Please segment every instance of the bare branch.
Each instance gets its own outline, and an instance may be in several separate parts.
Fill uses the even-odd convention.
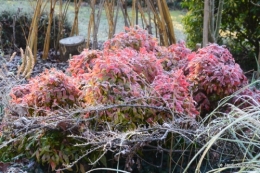
[[[260,7],[260,4],[255,3],[251,0],[250,2],[254,5],[258,7]]]

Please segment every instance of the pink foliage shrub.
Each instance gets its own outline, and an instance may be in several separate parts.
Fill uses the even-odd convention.
[[[233,97],[231,101],[231,103],[240,108],[241,109],[246,108],[252,106],[259,106],[260,104],[260,90],[259,90],[255,88],[247,88],[241,92]]]
[[[185,59],[191,52],[192,51],[188,48],[186,46],[184,41],[182,41],[176,44],[174,44],[168,47],[168,51],[174,54],[175,54],[176,59],[179,60]]]
[[[139,27],[140,26],[134,26],[136,27],[125,28],[126,32],[120,32],[120,33],[115,35],[113,39],[107,40],[104,44],[104,49],[106,50],[111,49],[109,50],[123,49],[127,47],[130,48],[134,49],[139,52],[140,48],[145,48],[147,52],[148,51],[154,51],[158,43],[157,39],[155,38],[151,35],[145,30]]]
[[[88,103],[93,104],[97,103],[102,104],[113,104],[122,102],[125,99],[134,95],[140,96],[139,91],[134,93],[135,89],[142,89],[140,84],[144,85],[144,83],[139,75],[130,67],[131,57],[134,62],[134,57],[139,55],[135,51],[128,49],[130,51],[119,51],[115,53],[108,54],[102,58],[96,59],[95,63],[92,70],[88,73],[85,73],[83,77],[86,85],[85,95],[86,95],[85,99]]]
[[[195,103],[190,95],[189,96],[188,84],[181,70],[176,72],[171,72],[170,75],[166,75],[161,64],[162,59],[158,59],[153,52],[147,52],[145,48],[141,48],[138,52],[130,47],[113,51],[104,53],[102,58],[97,58],[91,71],[83,75],[85,102],[89,105],[119,105],[123,104],[136,105],[142,105],[145,107],[132,108],[134,107],[116,108],[102,112],[101,119],[108,121],[114,121],[122,124],[129,123],[133,126],[146,121],[150,123],[165,120],[172,117],[167,113],[159,113],[155,110],[147,109],[145,105],[153,105],[159,107],[166,106],[174,112],[176,112],[189,115],[191,117],[195,117],[198,113],[195,108]],[[161,100],[155,101],[151,98],[155,98],[163,97],[167,103]]]
[[[192,83],[192,89],[194,96],[195,101],[201,104],[201,108],[208,110],[215,103],[224,97],[229,95],[233,93],[239,89],[247,84],[247,79],[239,65],[235,63],[234,59],[227,49],[221,46],[214,44],[213,44],[201,49],[196,53],[189,54],[188,59],[189,61],[186,70],[188,74],[187,76],[188,80]]]
[[[189,93],[189,84],[186,79],[186,78],[183,74],[183,70],[176,70],[178,71],[173,71],[169,73],[162,74],[157,76],[152,84],[152,88],[154,89],[154,96],[158,95],[159,98],[163,98],[161,102],[155,102],[155,105],[160,106],[164,106],[169,108],[174,112],[176,112],[182,114],[188,115],[191,117],[195,117],[200,113],[196,110],[195,105],[195,103],[192,97]]]
[[[103,53],[101,51],[95,50],[90,50],[86,49],[79,55],[74,55],[72,59],[69,60],[69,66],[67,70],[68,74],[69,72],[73,77],[77,77],[85,73],[88,73],[92,69],[96,59],[99,58],[101,58]]]
[[[10,94],[11,96],[11,104],[18,104],[27,107],[28,109],[29,116],[35,115],[42,116],[46,116],[47,112],[57,110],[61,108],[71,108],[75,106],[82,106],[80,98],[81,92],[77,87],[77,83],[70,77],[66,75],[62,72],[55,69],[46,70],[38,76],[30,79],[28,84],[22,85],[17,86],[13,88]]]
[[[85,102],[89,105],[111,105],[130,104],[147,105],[147,98],[144,98],[146,90],[149,90],[149,86],[158,75],[162,74],[163,70],[159,59],[158,59],[151,53],[146,52],[146,50],[141,48],[140,53],[130,48],[127,48],[104,54],[103,58],[96,59],[93,69],[90,72],[83,74]],[[127,108],[117,108],[106,111],[100,118],[109,121],[114,121],[117,123],[129,123],[132,125],[146,121],[152,115],[148,113],[144,114],[145,109],[139,108],[125,107]]]
[[[187,56],[192,53],[190,49],[189,49],[185,46],[185,42],[183,41],[180,42],[172,45],[168,47],[168,52],[172,54],[172,56],[170,57],[168,57],[169,62],[172,62],[168,64],[168,67],[172,67],[169,69],[181,69],[187,66],[188,61]]]
[[[198,54],[202,56],[207,56],[211,55],[218,59],[218,60],[220,63],[224,63],[226,66],[226,64],[233,65],[235,64],[235,61],[233,57],[232,56],[232,55],[227,48],[224,47],[226,46],[220,46],[217,44],[211,44],[209,45],[204,48],[198,50],[197,53]]]

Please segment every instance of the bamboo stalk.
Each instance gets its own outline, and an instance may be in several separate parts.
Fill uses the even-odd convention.
[[[53,19],[54,11],[55,6],[57,1],[55,0],[50,0],[50,9],[48,21],[48,25],[46,33],[45,42],[44,40],[43,56],[42,58],[45,59],[47,59],[48,53],[49,53],[50,39],[51,28]]]
[[[161,1],[164,14],[165,21],[168,31],[168,36],[169,42],[170,44],[174,44],[176,43],[176,39],[174,29],[173,24],[169,10],[167,5],[166,0],[163,0]]]
[[[161,17],[160,23],[159,25],[161,26],[159,26],[161,30],[161,32],[160,32],[162,36],[162,41],[164,46],[168,46],[169,44],[167,38],[167,33],[165,25],[164,14],[161,2],[166,0],[157,0],[157,3]]]
[[[155,30],[156,38],[158,38],[158,37],[159,33],[158,35],[159,32],[157,20],[154,14],[154,20]]]
[[[59,41],[62,37],[63,39],[63,30],[64,22],[66,18],[67,12],[69,6],[70,0],[68,0],[65,2],[65,6],[63,10],[63,0],[59,0],[59,21],[58,25],[59,29],[58,32],[57,39],[54,46],[57,51],[59,48]]]
[[[38,36],[38,29],[37,30],[36,34],[35,32],[34,44],[33,49],[29,49],[32,50],[33,50],[33,54],[35,59],[35,63],[37,59],[37,50]],[[35,24],[35,28],[38,28],[38,24],[38,20]],[[29,53],[27,48],[26,50],[26,55],[29,56],[30,52]],[[29,45],[28,47],[30,47]]]
[[[137,2],[139,1],[136,1],[135,4],[135,16],[136,20],[135,25],[136,25],[140,24],[138,22],[138,7]]]
[[[80,7],[80,5],[82,1],[83,0],[74,0],[74,2],[75,13],[72,29],[70,35],[70,36],[77,35],[79,34],[78,25],[78,15]]]
[[[154,16],[158,22],[159,20],[160,22],[160,18],[157,12],[156,11],[156,10],[154,6],[151,2],[151,0],[145,0],[146,2],[146,3],[154,15]]]
[[[113,7],[113,2],[111,3],[107,1],[105,3],[105,10],[109,26],[109,33],[108,38],[111,39],[113,35],[114,25],[113,17],[114,13],[113,10],[114,12]]]
[[[117,21],[119,10],[119,3],[117,2],[116,14],[114,20],[113,34],[114,36],[116,29]]]
[[[95,8],[94,10],[95,6],[96,0],[91,0],[91,4],[90,2],[91,8],[91,13],[89,22],[88,26],[88,30],[87,39],[86,48],[89,48],[90,40],[90,36],[93,29],[94,31],[93,22],[94,24],[93,20],[94,22]]]
[[[32,22],[30,26],[30,29],[27,41],[27,46],[28,46],[33,50],[33,54],[35,58],[35,62],[36,60],[37,48],[37,41],[38,25],[38,20],[41,13],[43,1],[42,0],[38,0],[37,2],[35,11],[33,17]],[[26,57],[29,53],[26,49],[25,54]]]
[[[156,10],[153,4],[152,4],[150,0],[145,0],[146,2],[146,3],[150,9],[153,14],[154,17],[155,31],[157,39],[159,34],[161,44],[165,45],[164,44],[163,35],[161,34],[163,29],[162,28],[162,23],[158,14],[156,11]]]
[[[127,12],[127,8],[126,4],[123,4],[122,0],[119,0],[119,4],[123,15],[124,16],[125,26],[129,27],[130,19]]]
[[[150,34],[152,34],[152,24],[151,19],[152,21],[151,14],[151,10],[149,6],[147,4],[148,13],[148,17],[149,25],[147,27],[149,35]]]
[[[136,4],[136,0],[132,0],[132,17],[131,26],[134,27],[135,23],[136,9],[135,11]]]
[[[148,22],[147,21],[142,7],[141,6],[140,2],[138,2],[138,8],[140,12],[142,18],[144,22],[146,27],[148,26]]]

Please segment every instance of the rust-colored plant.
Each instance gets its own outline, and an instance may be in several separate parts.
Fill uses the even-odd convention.
[[[23,85],[19,85],[13,88],[11,92],[11,104],[18,104],[27,108],[28,108],[28,116],[36,115],[37,116],[47,116],[48,112],[57,110],[61,108],[72,108],[76,106],[81,106],[81,102],[80,97],[81,91],[77,87],[77,83],[70,77],[66,75],[62,72],[55,69],[46,70],[40,75],[30,79],[28,84]]]
[[[90,50],[86,49],[79,55],[74,55],[69,61],[69,66],[67,70],[67,72],[73,76],[74,77],[80,77],[82,74],[90,72],[93,68],[95,61],[97,58],[101,58],[103,54],[103,52],[96,50]]]

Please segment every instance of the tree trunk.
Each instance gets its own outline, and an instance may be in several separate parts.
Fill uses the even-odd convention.
[[[204,12],[203,27],[203,47],[205,47],[208,43],[209,27],[209,16],[210,12],[209,7],[209,0],[204,0]]]
[[[94,21],[95,26],[94,24],[93,37],[93,42],[92,49],[96,49],[98,45],[98,40],[97,36],[99,28],[100,22],[100,20],[104,4],[104,1],[106,0],[101,0],[99,3],[99,5],[97,17],[95,23]]]
[[[214,33],[215,27],[214,28],[215,20],[214,12],[215,6],[215,0],[209,0],[209,35],[208,40],[210,43],[214,43],[215,41],[215,37]]]

